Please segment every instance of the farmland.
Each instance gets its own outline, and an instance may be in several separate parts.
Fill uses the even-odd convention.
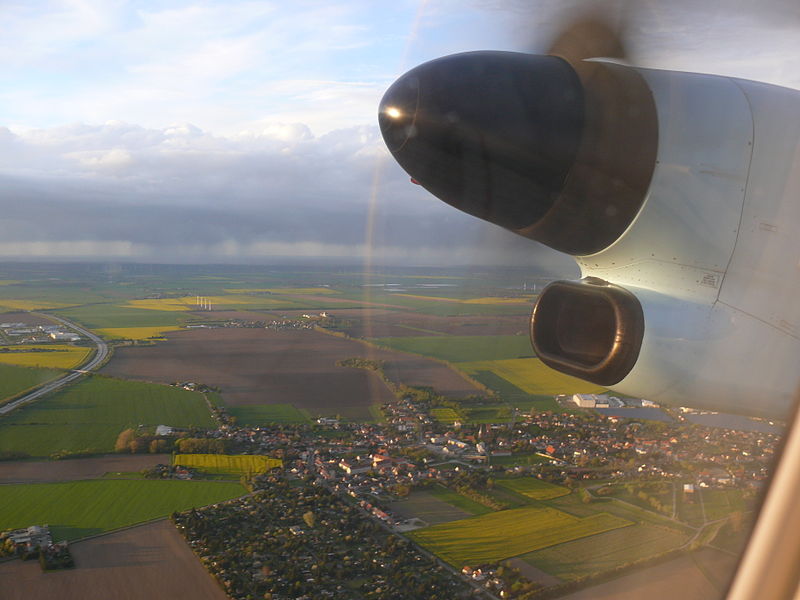
[[[114,304],[93,304],[83,306],[58,310],[53,312],[59,315],[94,329],[139,327],[178,326],[186,320],[187,316],[183,313],[177,311],[151,310],[121,306]]]
[[[533,409],[538,411],[555,410],[561,410],[551,394],[530,394],[519,388],[507,380],[491,371],[481,370],[470,371],[471,377],[494,391],[500,399],[524,411]]]
[[[211,473],[240,474],[251,474],[262,473],[276,467],[282,466],[282,461],[267,456],[255,455],[196,454],[174,454],[173,459],[173,464],[196,468]]]
[[[458,420],[462,418],[454,409],[450,408],[434,408],[430,410],[430,414],[432,418],[441,423],[451,423]]]
[[[548,500],[569,494],[570,492],[567,488],[549,483],[535,478],[527,477],[526,478],[502,479],[497,481],[498,485],[535,500]]]
[[[195,600],[227,600],[227,596],[219,585],[205,570],[172,523],[162,520],[69,545],[78,568],[54,572],[42,573],[37,561],[11,561],[0,564],[0,585],[4,600],[21,600],[58,598],[64,600],[106,600],[110,598],[123,598],[127,600],[151,600],[155,598],[191,598]]]
[[[15,346],[0,346],[0,363],[4,364],[29,367],[36,367],[56,369],[72,369],[83,363],[92,351],[91,347],[52,344],[44,346],[38,345],[26,345],[22,348]]]
[[[226,310],[245,309],[269,309],[303,307],[292,300],[279,297],[239,294],[228,294],[222,295],[204,296],[206,302],[211,304],[220,309]],[[190,311],[198,309],[196,296],[184,296],[186,297],[155,299],[137,299],[129,301],[123,308],[127,307],[147,310],[166,311]]]
[[[611,569],[620,564],[624,564],[662,553],[680,546],[688,539],[687,535],[673,529],[646,524],[637,524],[632,526],[605,532],[588,537],[545,548],[519,556],[523,560],[559,578],[568,580],[575,579]]]
[[[96,331],[106,339],[117,339],[144,340],[156,337],[161,337],[164,333],[182,329],[177,325],[162,325],[164,326],[139,327],[102,328]]]
[[[44,300],[28,299],[4,298],[0,298],[0,311],[24,311],[50,309],[65,307],[70,305],[62,303]]]
[[[492,512],[491,509],[452,490],[441,485],[437,485],[429,488],[429,493],[436,498],[460,509],[471,515],[482,515]]]
[[[596,513],[589,517],[579,518],[553,508],[529,506],[524,508],[511,509],[434,526],[411,532],[410,537],[455,567],[490,563],[599,533],[632,525],[632,522],[606,513]],[[514,535],[508,536],[512,530]]]
[[[466,518],[474,514],[454,504],[443,499],[431,490],[420,490],[412,492],[406,499],[393,502],[389,505],[391,510],[404,518],[418,518],[430,525],[436,525]]]
[[[528,320],[526,316],[465,316],[452,317],[426,314],[404,310],[373,308],[364,308],[359,310],[351,309],[336,309],[334,314],[346,322],[340,327],[350,336],[368,338],[381,338],[433,336],[438,335],[467,336],[525,335],[528,328]]]
[[[21,422],[9,423],[8,419],[0,422],[0,452],[12,452],[21,453],[34,457],[47,457],[55,453],[84,453],[95,454],[109,452],[113,449],[115,440],[124,426],[104,423],[48,423],[42,424],[33,422],[29,423]]]
[[[453,362],[473,362],[485,360],[495,360],[511,358],[532,357],[533,353],[529,338],[521,335],[505,335],[501,336],[449,336],[382,338],[374,339],[376,343],[399,350],[420,354]]]
[[[240,484],[231,482],[199,481],[122,480],[103,479],[53,483],[21,484],[8,484],[1,486],[3,505],[0,509],[0,529],[25,527],[33,523],[49,523],[55,540],[76,539],[168,515],[172,512],[206,505],[242,495],[245,490]]]
[[[363,302],[368,305],[401,308],[429,315],[460,317],[467,316],[492,315],[530,315],[531,306],[530,302],[514,302],[472,303],[464,302],[469,298],[445,298],[420,294],[387,293],[380,291],[366,289],[355,291],[346,291],[342,293],[342,297]]]
[[[488,371],[504,379],[517,388],[528,394],[535,395],[551,395],[566,393],[594,393],[603,391],[601,387],[560,373],[549,368],[538,359],[523,358],[519,359],[491,360],[459,363],[458,367],[471,375],[475,375],[483,371]]]
[[[232,407],[228,407],[228,412],[231,416],[235,417],[238,425],[259,425],[273,423],[303,423],[310,422],[311,418],[307,411],[300,410],[289,404],[272,404],[268,405],[248,405]]]
[[[187,427],[192,425],[210,427],[213,423],[202,395],[166,386],[93,376],[33,404],[19,409],[0,421],[0,451],[19,451],[35,456],[47,456],[54,452],[111,452],[116,437],[121,430],[127,427],[164,424]]]
[[[464,396],[480,392],[475,387],[447,366],[418,357],[375,348],[362,343],[311,330],[281,331],[258,329],[203,329],[168,333],[166,341],[153,347],[121,347],[102,371],[106,375],[165,382],[189,380],[217,386],[233,415],[247,423],[300,421],[300,417],[339,414],[346,418],[373,420],[368,406],[394,400],[394,395],[376,373],[362,369],[339,367],[336,362],[354,356],[386,361],[385,373],[391,380],[412,385],[432,385],[442,393]],[[291,405],[304,413],[293,413],[285,409],[264,409],[272,405]]]
[[[36,386],[53,379],[63,374],[62,372],[54,369],[48,369],[14,366],[0,363],[0,405],[6,399],[32,387]]]
[[[171,457],[167,454],[111,454],[101,456],[71,460],[54,461],[44,460],[35,461],[31,460],[23,461],[0,461],[0,483],[29,483],[67,481],[99,478],[109,473],[134,472],[160,464],[168,464]]]

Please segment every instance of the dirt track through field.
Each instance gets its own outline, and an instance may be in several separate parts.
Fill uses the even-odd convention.
[[[0,588],[3,600],[152,600],[159,599],[182,600],[226,600],[227,596],[199,562],[170,521],[162,520],[70,545],[76,564],[75,569],[42,573],[37,560],[24,562],[16,560],[0,564]]]

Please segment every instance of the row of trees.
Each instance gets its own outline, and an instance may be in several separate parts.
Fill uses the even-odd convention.
[[[211,438],[185,437],[176,439],[168,437],[149,435],[140,435],[131,427],[120,432],[115,443],[114,451],[118,453],[168,453],[175,452],[187,454],[225,454],[229,448],[227,440]]]

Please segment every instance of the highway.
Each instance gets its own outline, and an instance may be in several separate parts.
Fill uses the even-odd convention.
[[[69,328],[88,338],[96,344],[96,351],[91,360],[80,368],[60,378],[45,384],[33,391],[7,404],[0,406],[0,415],[5,415],[20,406],[31,402],[79,378],[98,367],[104,361],[108,354],[108,347],[102,339],[89,331],[73,323],[49,313],[47,317],[58,321]]]

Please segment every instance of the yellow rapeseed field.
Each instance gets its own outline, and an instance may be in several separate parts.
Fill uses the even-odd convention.
[[[582,393],[595,393],[603,391],[601,387],[561,373],[549,368],[538,359],[523,358],[521,359],[510,359],[459,363],[458,368],[472,375],[479,371],[491,371],[527,393],[535,395],[548,395]]]
[[[0,347],[0,363],[18,366],[67,369],[73,369],[83,363],[92,350],[88,347],[61,345],[26,345],[24,346],[6,346]],[[48,350],[41,352],[30,351],[35,349]]]
[[[282,466],[282,460],[262,455],[236,455],[214,454],[176,454],[173,458],[173,464],[196,468],[211,472],[224,473],[237,473],[241,474],[262,473],[273,468]]]

